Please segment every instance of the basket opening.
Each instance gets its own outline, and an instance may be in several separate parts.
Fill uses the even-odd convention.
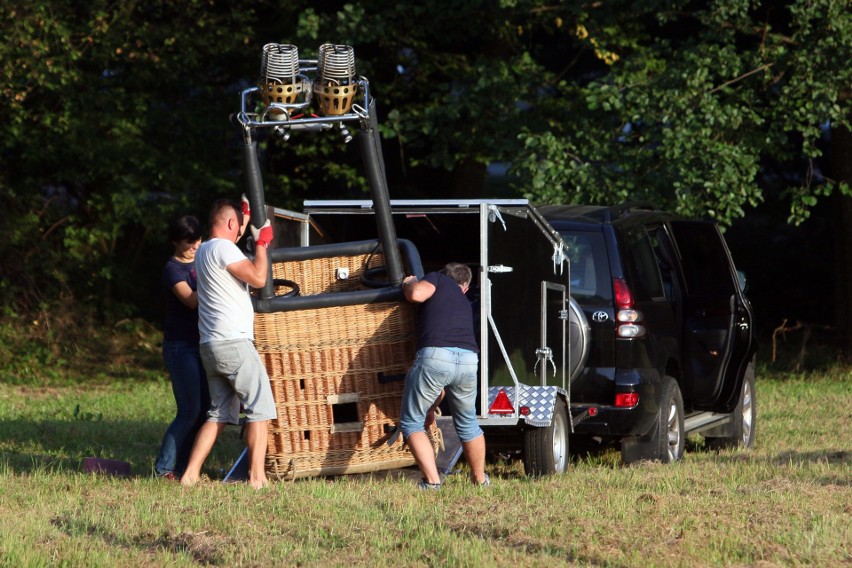
[[[357,403],[353,402],[344,402],[346,403],[332,404],[332,413],[333,423],[337,425],[347,423],[356,423],[360,422],[358,415]]]

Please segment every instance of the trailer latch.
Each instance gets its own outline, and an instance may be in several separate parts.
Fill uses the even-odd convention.
[[[506,231],[506,224],[502,217],[498,208],[494,205],[489,205],[489,211],[488,218],[489,222],[493,223],[498,220],[499,220],[502,225],[504,231]]]
[[[553,353],[551,348],[545,346],[537,349],[536,352],[537,359],[535,369],[537,369],[538,365],[542,360],[545,361],[545,373],[546,371],[547,361],[553,366],[554,377],[557,372],[555,364],[553,360]]]
[[[564,242],[560,241],[559,243],[554,245],[554,254],[552,255],[554,275],[559,267],[559,275],[563,274],[564,264],[568,259],[565,253],[564,246]]]

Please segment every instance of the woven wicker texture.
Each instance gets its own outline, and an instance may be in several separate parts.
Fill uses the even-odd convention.
[[[404,376],[414,357],[416,341],[415,308],[405,301],[270,313],[255,315],[255,343],[269,375],[279,418],[270,422],[267,459],[267,474],[278,479],[375,471],[414,465],[414,459],[400,438],[391,446],[386,443],[400,416]],[[302,295],[356,290],[367,255],[278,263],[273,264],[273,276],[299,283]],[[334,269],[349,268],[350,279],[336,280]],[[433,428],[431,434],[436,449],[441,445],[440,430]],[[381,254],[372,258],[371,266],[382,265]]]

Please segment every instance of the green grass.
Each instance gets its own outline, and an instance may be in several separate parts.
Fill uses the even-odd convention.
[[[849,438],[852,413],[852,377],[848,368],[832,367],[808,374],[759,371],[757,389],[757,447],[752,451],[708,452],[699,436],[691,439],[685,459],[678,464],[622,466],[614,450],[573,463],[566,476],[529,480],[516,462],[488,464],[493,486],[483,491],[468,484],[463,475],[451,476],[441,492],[421,492],[413,485],[419,474],[412,469],[275,483],[259,493],[242,484],[218,483],[242,449],[236,428],[229,428],[205,465],[209,481],[192,488],[151,478],[153,460],[175,405],[153,341],[144,332],[137,341],[124,332],[96,337],[101,355],[75,348],[76,343],[23,352],[11,328],[0,326],[0,349],[6,362],[0,372],[0,566],[513,566],[852,566],[852,475]],[[133,476],[124,478],[81,473],[81,462],[89,456],[129,461]],[[81,363],[69,368],[55,364],[60,360]],[[115,357],[136,348],[134,356]]]
[[[611,452],[576,463],[564,477],[530,480],[516,463],[489,464],[494,486],[484,492],[466,484],[463,476],[452,476],[441,493],[417,491],[411,471],[276,483],[268,491],[256,492],[244,485],[226,485],[212,481],[190,489],[151,478],[151,463],[174,406],[165,379],[37,388],[0,384],[0,564],[12,566],[194,566],[358,566],[570,566],[848,565],[850,561],[852,497],[848,439],[852,398],[847,372],[809,376],[765,378],[758,383],[758,445],[753,452],[708,453],[696,437],[683,462],[668,466],[653,463],[623,468]],[[80,461],[88,455],[130,461],[134,476],[119,478],[80,473]],[[241,449],[234,428],[208,462],[208,476],[219,480]]]

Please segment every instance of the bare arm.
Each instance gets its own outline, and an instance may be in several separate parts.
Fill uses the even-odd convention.
[[[267,249],[266,246],[257,246],[255,250],[255,257],[253,261],[248,258],[228,265],[227,270],[235,277],[254,288],[262,288],[265,284],[267,279],[268,265]]]
[[[427,300],[432,297],[436,289],[434,285],[428,282],[419,280],[414,276],[407,276],[403,282],[402,287],[405,298],[409,301],[419,303],[425,302]]]
[[[177,298],[187,307],[191,309],[197,309],[198,303],[197,293],[193,291],[187,282],[178,282],[172,287],[172,291]]]

